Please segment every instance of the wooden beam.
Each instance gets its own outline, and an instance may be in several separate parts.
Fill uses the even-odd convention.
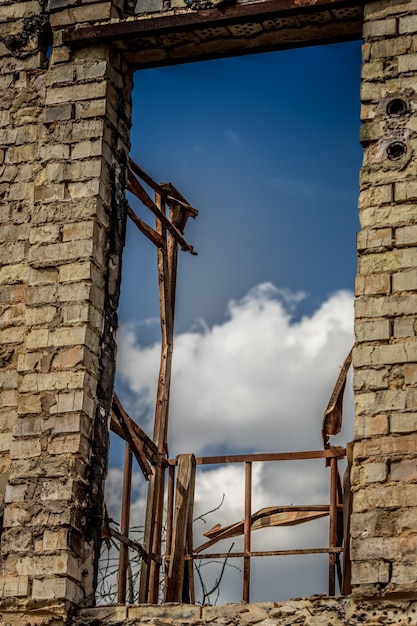
[[[178,456],[177,477],[175,498],[173,531],[171,553],[170,555],[165,602],[182,602],[182,597],[184,580],[185,564],[185,556],[187,543],[186,532],[189,527],[190,511],[190,505],[195,478],[195,472],[196,468],[194,455],[190,454],[183,454]]]

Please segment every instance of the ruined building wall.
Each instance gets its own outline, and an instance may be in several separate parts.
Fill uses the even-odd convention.
[[[0,232],[1,401],[0,408],[0,493],[4,494],[4,527],[1,534],[0,593],[0,624],[68,624],[67,612],[92,605],[96,559],[101,525],[102,490],[107,458],[107,427],[114,371],[114,337],[125,219],[124,191],[130,120],[131,71],[120,52],[108,42],[69,47],[62,43],[62,30],[81,21],[116,21],[133,3],[85,0],[0,0]],[[416,596],[417,500],[417,340],[416,336],[417,286],[417,176],[416,167],[417,1],[369,0],[365,2],[362,84],[362,139],[365,151],[361,177],[359,255],[357,283],[355,373],[356,409],[353,484],[354,493],[352,522],[353,600],[313,602],[294,610],[279,606],[269,607],[263,618],[271,626],[292,612],[295,622],[309,624],[346,622],[413,623],[416,607],[403,599]],[[187,619],[180,609],[130,609],[123,607],[107,612],[108,619],[96,608],[75,616],[87,624],[127,620],[210,621],[218,618],[198,608]],[[223,611],[222,623],[251,623],[250,616]],[[52,56],[46,58],[53,32]],[[326,608],[335,612],[329,617],[323,614]]]
[[[3,482],[7,479],[1,550],[0,594],[3,608],[12,614],[46,604],[58,606],[67,602],[90,606],[94,595],[94,567],[101,529],[103,482],[107,465],[108,421],[113,385],[117,304],[125,219],[125,167],[129,145],[131,72],[110,48],[95,46],[86,51],[70,52],[56,36],[49,64],[45,54],[49,16],[43,13],[43,2],[1,0],[0,5],[0,86],[0,183],[2,228],[1,281],[2,362],[5,367],[2,380],[0,469]],[[112,14],[111,2],[92,5],[107,18]],[[51,12],[52,28],[64,14]],[[50,1],[49,8],[61,7],[63,3]],[[92,12],[84,2],[83,10]]]
[[[361,173],[359,211],[362,230],[358,235],[358,272],[356,284],[356,318],[355,327],[357,346],[354,353],[356,410],[353,481],[352,548],[354,595],[417,594],[417,588],[417,437],[417,323],[417,157],[417,2],[387,2],[379,0],[365,3],[361,101],[361,139],[364,146],[364,160]]]

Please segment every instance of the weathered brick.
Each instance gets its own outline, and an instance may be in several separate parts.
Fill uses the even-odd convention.
[[[417,413],[409,412],[405,412],[403,413],[395,413],[391,415],[390,420],[390,433],[406,433],[410,432],[417,431]]]
[[[41,600],[64,599],[68,600],[77,604],[81,602],[83,598],[83,591],[75,582],[68,578],[64,577],[57,578],[55,577],[43,577],[42,579],[34,578],[32,588],[32,596],[34,600]]]
[[[391,324],[389,319],[381,319],[379,320],[372,320],[366,321],[358,320],[355,326],[355,331],[356,341],[359,342],[379,340],[389,339],[391,335]]]
[[[410,14],[399,18],[399,22],[398,26],[399,34],[416,33],[417,31],[417,15],[412,13]]]
[[[391,466],[390,479],[394,481],[398,481],[417,480],[417,459],[407,459],[392,463]]]
[[[363,344],[356,347],[354,351],[354,362],[356,367],[365,366],[375,366],[390,364],[403,363],[417,361],[417,343],[415,338],[410,338],[409,341],[401,343],[395,343],[387,345],[367,345]]]
[[[0,576],[0,597],[7,598],[19,597],[23,597],[28,596],[30,588],[29,576],[25,575],[19,576]]]
[[[399,319],[395,319],[393,323],[393,337],[409,337],[414,336],[417,334],[416,332],[417,322],[415,318],[401,318]]]
[[[352,564],[352,584],[357,585],[372,583],[388,583],[390,578],[390,568],[389,563],[381,560],[379,561],[357,562],[355,560]]]
[[[357,248],[359,251],[372,249],[382,247],[392,247],[392,228],[380,228],[378,229],[367,229],[360,231],[357,235]]]
[[[391,290],[391,276],[387,273],[382,274],[370,274],[357,276],[355,282],[355,292],[356,296],[366,295],[389,294]]]
[[[382,463],[377,462],[375,463],[369,463],[364,466],[364,484],[379,482],[383,482],[387,479],[388,471],[388,467],[386,463],[380,462]]]
[[[395,272],[392,277],[392,289],[393,293],[404,291],[410,291],[417,290],[417,269],[412,269],[400,272]]]

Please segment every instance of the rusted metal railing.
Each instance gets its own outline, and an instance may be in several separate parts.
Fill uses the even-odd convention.
[[[141,603],[157,603],[160,598],[162,577],[164,586],[163,596],[166,601],[195,602],[194,591],[193,564],[196,559],[243,558],[243,584],[242,599],[249,602],[250,590],[251,558],[261,556],[328,553],[329,559],[329,595],[335,595],[335,573],[337,569],[342,588],[339,555],[343,550],[339,519],[343,512],[340,481],[338,474],[338,460],[347,454],[344,448],[330,446],[329,436],[337,434],[341,429],[343,393],[351,358],[349,354],[342,368],[325,414],[322,429],[324,449],[316,451],[196,457],[192,455],[180,455],[175,459],[169,459],[167,445],[172,356],[173,352],[176,283],[178,248],[195,255],[194,249],[185,239],[183,233],[188,217],[196,218],[197,212],[171,183],[157,183],[130,158],[128,170],[128,190],[153,213],[155,220],[154,228],[138,217],[130,205],[127,209],[127,214],[136,226],[157,248],[158,276],[161,328],[161,355],[156,396],[153,437],[149,437],[128,414],[114,393],[111,429],[126,441],[120,527],[118,531],[106,524],[102,534],[107,540],[111,536],[120,542],[117,597],[120,604],[126,602],[126,585],[130,547],[140,556],[141,566],[138,598]],[[330,484],[329,505],[310,505],[294,507],[273,507],[252,513],[252,463],[315,459],[324,458],[330,469]],[[209,540],[199,547],[193,547],[193,516],[196,466],[242,462],[245,466],[244,520],[230,527],[206,533]],[[252,551],[251,534],[259,525],[284,526],[286,519],[293,515],[292,525],[329,515],[329,545],[325,548],[290,550]],[[139,543],[129,537],[133,455],[148,485],[147,505],[143,540]],[[207,549],[221,539],[243,534],[243,552],[207,553]],[[348,533],[345,528],[345,542],[346,548],[343,571],[343,592],[348,593],[350,582]],[[153,200],[140,181],[154,191]],[[163,537],[164,523],[166,527],[165,552],[163,556]],[[164,520],[164,502],[167,494],[167,512]]]
[[[180,480],[175,494],[175,480],[173,468],[177,467],[178,459],[169,459],[170,477],[168,486],[167,537],[167,553],[165,557],[170,573],[165,581],[166,593],[165,598],[174,601],[185,600],[177,592],[183,575],[180,569],[180,562],[175,568],[171,567],[173,552],[185,552],[184,562],[200,559],[218,559],[243,558],[243,583],[242,600],[249,602],[250,596],[250,582],[251,558],[256,557],[327,553],[329,557],[329,578],[328,591],[329,595],[335,595],[336,587],[336,556],[344,551],[337,533],[337,519],[343,512],[343,505],[339,501],[338,478],[338,460],[346,456],[346,449],[339,447],[335,447],[324,450],[297,452],[199,457],[195,459],[196,465],[245,463],[245,483],[243,532],[244,542],[243,552],[220,552],[201,553],[218,541],[227,537],[227,533],[219,534],[218,538],[210,540],[198,548],[185,550],[186,546],[185,541],[174,546],[173,531],[175,525],[173,518],[174,505],[180,492],[183,496],[188,486]],[[251,551],[252,513],[252,464],[256,462],[319,459],[319,457],[330,461],[330,482],[329,505],[316,505],[276,507],[281,513],[295,512],[316,513],[316,518],[329,514],[329,547],[319,548],[284,550]],[[196,600],[190,596],[186,600],[192,602]],[[270,526],[286,525],[274,523]],[[180,524],[185,524],[187,520],[183,519]],[[308,521],[308,517],[300,522]]]

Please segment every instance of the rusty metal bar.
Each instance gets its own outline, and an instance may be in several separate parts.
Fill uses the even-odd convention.
[[[132,221],[137,227],[156,247],[161,248],[165,245],[163,238],[151,227],[138,217],[131,207],[128,205],[127,209],[127,213],[129,217]]]
[[[180,246],[183,251],[186,251],[194,255],[198,254],[194,250],[193,246],[187,243],[182,234],[169,220],[159,209],[147,193],[139,181],[131,170],[129,170],[128,185],[128,190],[132,193],[155,215],[157,219],[161,221],[163,225],[172,235]]]
[[[115,529],[110,527],[110,533],[112,537],[136,551],[144,560],[148,560],[150,558],[158,558],[153,555],[149,556],[146,550],[139,544],[128,537],[125,536],[119,532]]]
[[[145,453],[143,442],[138,436],[133,426],[134,422],[126,412],[121,404],[119,399],[116,393],[113,394],[113,403],[112,407],[114,412],[119,420],[122,429],[125,435],[125,437],[132,449],[136,459],[144,475],[147,481],[152,473],[152,469],[149,464],[148,459]]]
[[[196,457],[196,465],[221,464],[254,462],[277,461],[302,460],[318,458],[343,458],[346,454],[345,448],[339,447],[334,447],[329,449],[323,450],[295,452],[269,453],[261,453],[241,455],[212,456],[200,457]],[[177,459],[170,459],[166,462],[170,465],[177,465]]]
[[[125,445],[123,482],[122,493],[121,518],[120,526],[121,534],[127,537],[129,533],[130,517],[131,492],[132,474],[132,451],[130,446],[127,442]],[[126,600],[126,576],[128,564],[128,547],[125,543],[121,542],[119,550],[118,586],[118,603],[124,604]]]
[[[169,466],[168,473],[167,498],[167,505],[166,528],[166,566],[169,561],[169,555],[171,554],[172,542],[173,520],[174,503],[175,481],[175,466]],[[165,567],[165,591],[167,586],[167,573],[168,575],[167,567]]]
[[[248,553],[250,557],[284,556],[292,555],[325,554],[335,554],[344,552],[342,547],[336,547],[331,549],[329,548],[295,549],[286,550],[264,551],[254,551]],[[244,558],[246,554],[245,552],[226,552],[222,553],[209,553],[188,555],[184,558],[187,560],[194,559],[192,560],[198,559],[235,558]]]
[[[172,183],[157,183],[129,156],[129,165],[135,174],[157,193],[163,196],[168,205],[177,204],[182,206],[188,213],[191,217],[195,218],[198,214],[198,210],[191,206]]]
[[[244,526],[244,555],[243,587],[242,600],[249,603],[250,589],[250,561],[251,539],[251,519],[252,497],[252,462],[245,462],[245,503]]]
[[[330,10],[340,7],[361,7],[362,3],[357,1],[335,0],[267,0],[263,2],[250,2],[246,4],[225,6],[190,12],[185,11],[172,15],[160,17],[142,17],[132,20],[80,27],[71,27],[63,31],[63,44],[90,42],[98,43],[105,41],[125,41],[130,38],[134,39],[144,36],[148,37],[171,32],[183,31],[198,27],[204,28],[235,23],[255,21],[259,19],[265,20],[282,16],[286,13],[309,13],[319,10]],[[358,26],[357,38],[361,38],[361,32]]]
[[[329,542],[329,548],[334,548],[337,544],[337,506],[338,502],[337,485],[337,459],[333,457],[330,461],[330,503]],[[335,596],[335,570],[336,560],[335,553],[331,552],[329,555],[329,596]]]

